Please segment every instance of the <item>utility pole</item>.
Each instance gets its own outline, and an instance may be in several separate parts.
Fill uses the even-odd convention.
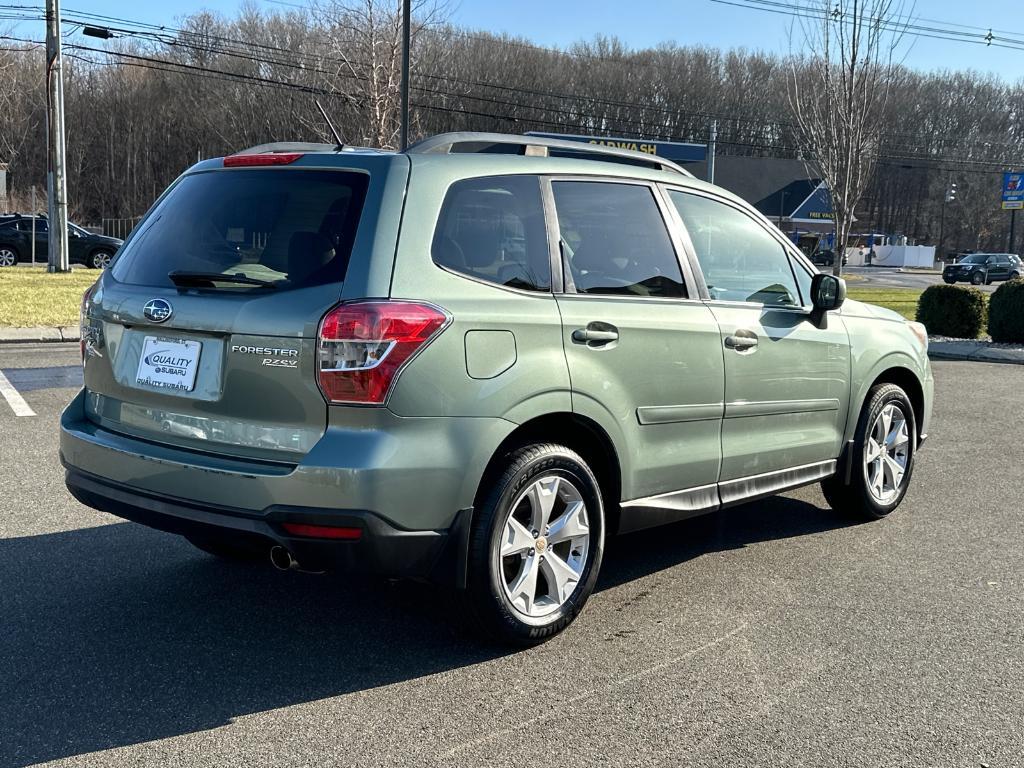
[[[936,257],[940,259],[944,260],[944,255],[943,251],[944,243],[944,223],[946,208],[947,204],[956,200],[957,190],[957,186],[954,182],[950,181],[945,192],[940,217],[940,234]]]
[[[402,60],[401,87],[400,148],[403,152],[408,146],[409,132],[409,89],[410,67],[411,13],[411,0],[403,0],[402,15]]]
[[[707,181],[714,184],[715,168],[716,140],[717,138],[717,120],[713,120],[710,127],[710,132],[709,141],[707,149]]]
[[[31,241],[31,264],[35,267],[36,259],[36,234],[37,214],[36,191],[36,186],[34,182],[31,189],[31,210],[32,218]]]
[[[1017,209],[1012,209],[1011,212],[1009,236],[1008,252],[1014,253],[1015,237],[1015,226]]]
[[[67,193],[65,169],[65,136],[59,0],[46,0],[46,51],[48,166],[47,170],[49,243],[48,272],[70,272],[68,256]]]

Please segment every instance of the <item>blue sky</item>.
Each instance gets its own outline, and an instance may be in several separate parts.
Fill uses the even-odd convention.
[[[725,48],[740,47],[785,53],[788,48],[787,35],[791,19],[785,16],[703,0],[622,0],[613,3],[596,0],[517,0],[508,3],[491,0],[454,0],[451,6],[453,22],[470,27],[525,36],[540,44],[560,46],[599,34],[614,34],[632,47],[644,47],[671,40],[681,45],[702,44]],[[1024,51],[921,38],[912,38],[906,61],[909,66],[925,70],[941,68],[972,69],[996,74],[1011,82],[1024,78]],[[1024,37],[1024,13],[1021,0],[916,0],[915,15],[946,28],[993,28]],[[67,8],[160,23],[172,23],[180,16],[203,8],[229,14],[236,12],[242,0],[162,0],[158,3],[126,2],[122,0],[64,0]],[[287,10],[292,0],[255,0],[256,6],[270,11]]]

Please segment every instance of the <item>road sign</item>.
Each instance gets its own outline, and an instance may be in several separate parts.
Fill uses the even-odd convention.
[[[1017,210],[1024,209],[1024,171],[1004,173],[1002,189],[1002,210]]]
[[[538,132],[530,131],[526,135],[557,139],[561,139],[633,150],[659,156],[675,162],[696,162],[705,160],[707,147],[703,144],[645,140],[641,139],[601,136]]]

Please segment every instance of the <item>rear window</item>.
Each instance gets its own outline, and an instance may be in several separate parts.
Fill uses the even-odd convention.
[[[122,250],[111,269],[114,279],[127,284],[154,286],[183,285],[182,276],[191,276],[196,287],[246,291],[268,285],[281,290],[344,280],[369,178],[364,173],[292,169],[286,170],[246,169],[198,173],[182,178],[149,215],[140,230]],[[225,276],[223,281],[195,282],[194,275]],[[176,282],[168,274],[177,273]]]

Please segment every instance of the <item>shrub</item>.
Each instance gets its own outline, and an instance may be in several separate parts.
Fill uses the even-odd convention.
[[[916,319],[925,325],[930,334],[962,338],[976,338],[985,326],[987,311],[986,298],[983,292],[975,288],[955,285],[935,285],[926,289],[919,298]]]
[[[988,325],[990,334],[994,342],[1011,343],[1024,343],[1024,279],[1015,279],[1004,283],[993,293],[990,300]]]

